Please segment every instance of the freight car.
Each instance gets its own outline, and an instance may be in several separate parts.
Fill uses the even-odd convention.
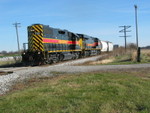
[[[27,64],[36,65],[44,64],[48,63],[49,64],[54,62],[58,62],[63,60],[72,59],[77,59],[81,57],[84,57],[93,55],[97,55],[101,53],[101,50],[103,50],[102,44],[104,43],[97,38],[93,37],[82,34],[77,34],[69,31],[50,27],[51,26],[40,24],[34,24],[30,26],[28,26],[28,50],[22,53],[22,62]],[[107,42],[107,51],[111,50],[112,49],[108,49],[109,45]]]
[[[109,52],[113,51],[113,46],[112,42],[104,41],[101,40],[101,45],[102,47],[101,52]]]

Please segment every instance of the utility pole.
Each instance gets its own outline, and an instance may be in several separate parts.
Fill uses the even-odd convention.
[[[127,37],[131,37],[132,36],[127,36],[127,32],[132,32],[130,31],[126,30],[132,26],[118,26],[122,28],[124,28],[118,32],[122,33],[123,31],[124,35],[125,36],[121,36],[119,37],[124,37],[125,41],[125,52],[127,47],[126,39]]]
[[[20,53],[22,51],[20,51],[19,38],[18,31],[18,27],[21,27],[19,26],[20,24],[21,23],[17,23],[17,22],[13,24],[16,29],[17,40],[18,48],[18,52]]]
[[[138,44],[138,26],[137,13],[137,7],[138,9],[137,5],[134,5],[135,11],[135,18],[136,32],[136,37],[137,51],[137,62],[140,62],[140,48]]]
[[[138,48],[138,28],[137,15],[137,5],[134,5],[135,9],[135,19],[136,31],[136,38],[137,50]]]

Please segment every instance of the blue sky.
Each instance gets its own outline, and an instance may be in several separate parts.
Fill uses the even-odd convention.
[[[37,23],[48,25],[55,28],[66,29],[73,32],[86,34],[92,36],[98,37],[99,39],[113,42],[114,44],[118,44],[124,47],[124,38],[118,36],[124,35],[118,32],[122,29],[118,26],[129,25],[133,26],[129,29],[133,32],[127,34],[132,36],[127,39],[127,43],[136,43],[135,34],[135,27],[134,8],[134,4],[138,5],[138,23],[139,31],[139,46],[145,46],[150,45],[150,1],[148,0],[0,0],[0,15],[1,13],[0,22],[0,34],[1,32],[0,39],[1,39],[0,44],[0,51],[4,50],[9,51],[17,51],[17,43],[15,27],[11,24],[17,22],[21,23],[21,27],[19,28],[20,48],[23,48],[23,43],[27,41],[27,26]]]

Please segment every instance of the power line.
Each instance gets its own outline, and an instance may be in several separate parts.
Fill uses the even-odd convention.
[[[16,29],[17,41],[18,47],[18,51],[20,54],[20,49],[19,38],[18,31],[18,27],[22,27],[18,25],[22,24],[21,23],[17,23],[17,22],[13,24]]]
[[[125,50],[126,52],[127,44],[126,41],[127,43],[126,38],[128,37],[132,37],[128,35],[127,36],[127,32],[131,32],[131,30],[129,31],[130,30],[126,30],[132,26],[118,26],[122,28],[124,28],[118,32],[122,33],[123,31],[124,35],[125,36],[121,36],[119,37],[124,37],[125,41]]]

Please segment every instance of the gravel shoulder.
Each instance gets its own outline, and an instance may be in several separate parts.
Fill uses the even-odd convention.
[[[47,77],[56,76],[56,74],[61,73],[73,73],[88,72],[101,71],[118,70],[129,70],[136,69],[140,70],[142,68],[146,68],[150,69],[150,64],[141,64],[123,65],[104,65],[86,66],[72,66],[75,64],[82,63],[80,62],[84,60],[83,59],[79,59],[81,60],[72,61],[68,63],[68,62],[45,67],[34,67],[26,68],[22,70],[18,70],[14,71],[14,73],[6,75],[0,76],[0,95],[4,94],[10,90],[12,85],[13,85],[19,81],[19,82],[22,81],[27,80],[31,78],[40,77]],[[94,57],[94,60],[96,60],[100,57]],[[92,58],[91,59],[92,61]]]

